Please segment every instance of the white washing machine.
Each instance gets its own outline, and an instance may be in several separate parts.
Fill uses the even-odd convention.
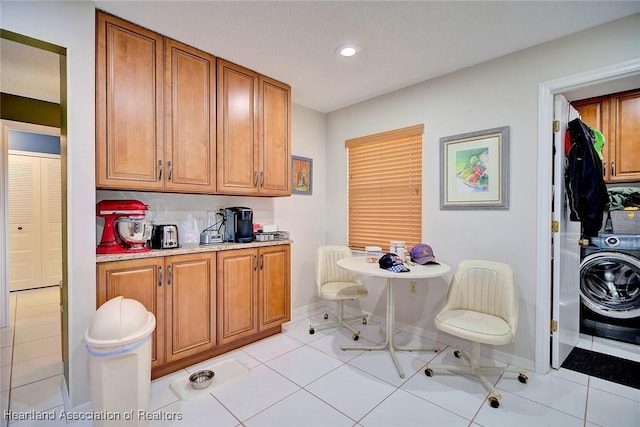
[[[581,332],[588,334],[640,345],[640,235],[599,234],[599,236],[590,238],[590,246],[582,248],[582,259],[580,269],[581,316]]]

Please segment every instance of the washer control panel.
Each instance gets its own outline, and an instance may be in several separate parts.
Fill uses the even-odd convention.
[[[599,248],[604,249],[629,250],[640,250],[640,235],[612,235],[602,234],[597,237],[591,237],[591,244]]]

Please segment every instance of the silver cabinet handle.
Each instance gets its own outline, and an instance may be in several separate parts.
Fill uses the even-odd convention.
[[[606,177],[606,173],[607,163],[605,162],[602,163],[603,171],[603,177]]]
[[[254,171],[254,187],[257,187],[258,185],[258,172],[256,171]]]
[[[168,176],[168,181],[171,181],[172,179],[172,162],[170,161],[168,161],[168,171],[169,169]]]
[[[170,286],[171,286],[172,282],[172,266],[170,265],[167,267],[168,271],[168,278],[167,285]]]
[[[158,160],[158,179],[156,180],[161,181],[162,179],[162,169],[163,171],[162,164],[162,160]]]
[[[258,259],[256,255],[254,255],[254,271],[257,271],[258,267]]]
[[[158,286],[161,287],[162,285],[163,279],[163,275],[162,268],[160,265],[158,268],[159,275]]]
[[[262,170],[260,173],[260,177],[261,181],[260,183],[260,187],[264,187],[264,173]]]
[[[263,270],[264,264],[264,256],[262,253],[260,256],[260,270]]]
[[[616,175],[615,168],[615,162],[611,162],[611,175],[614,176]]]

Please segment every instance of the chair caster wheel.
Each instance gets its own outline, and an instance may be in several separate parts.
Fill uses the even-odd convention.
[[[425,371],[424,370],[426,376],[431,377],[432,377],[434,373],[432,369],[430,368],[426,368]]]
[[[499,400],[495,397],[492,396],[488,398],[490,405],[493,408],[498,408],[500,405]]]
[[[362,324],[365,325],[367,324],[367,319],[366,317],[362,319]]]
[[[518,379],[521,383],[526,384],[528,380],[528,376],[522,373],[521,372],[518,376]]]
[[[328,313],[325,313],[323,317],[325,321],[326,320],[330,317],[329,316]]]
[[[456,358],[461,358],[461,352],[459,350],[455,350],[457,351],[453,351],[455,352],[453,353]]]
[[[309,328],[309,334],[313,335],[315,333],[315,329],[313,328]]]
[[[354,341],[358,341],[359,340],[359,336],[358,334],[354,334],[353,333],[352,338]]]

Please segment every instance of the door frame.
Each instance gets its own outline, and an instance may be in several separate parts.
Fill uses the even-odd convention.
[[[8,157],[9,152],[8,141],[8,134],[9,130],[16,130],[58,136],[62,135],[60,128],[2,119],[0,122],[0,164],[2,173],[0,173],[0,216],[2,219],[0,222],[0,247],[0,295],[2,295],[0,307],[0,328],[5,327],[9,325],[9,311],[8,254],[7,248],[8,242]]]
[[[585,87],[608,82],[628,77],[640,75],[640,59],[629,61],[593,70],[539,83],[538,88],[538,144],[537,197],[538,217],[536,227],[537,254],[536,263],[538,273],[536,281],[535,362],[535,372],[544,374],[550,371],[551,358],[550,351],[551,345],[550,332],[551,310],[551,298],[553,282],[551,273],[552,251],[550,235],[550,230],[552,218],[551,181],[553,163],[544,159],[552,159],[553,139],[553,133],[551,128],[553,120],[554,95]]]

